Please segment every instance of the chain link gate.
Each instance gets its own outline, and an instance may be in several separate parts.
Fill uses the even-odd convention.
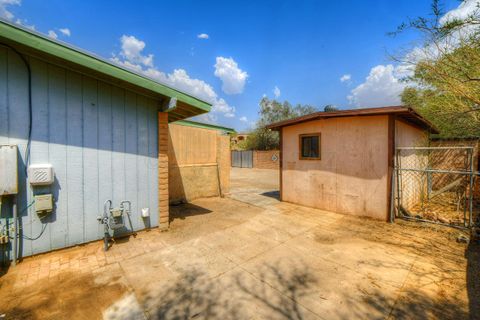
[[[474,208],[473,197],[475,172],[474,163],[474,147],[406,147],[404,148],[396,148],[395,157],[395,166],[392,193],[392,221],[394,216],[405,219],[437,223],[457,227],[472,227],[478,217],[478,208]]]

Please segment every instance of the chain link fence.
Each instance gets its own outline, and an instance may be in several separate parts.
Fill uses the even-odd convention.
[[[473,193],[476,174],[474,160],[474,149],[470,147],[407,147],[396,149],[395,158],[395,163],[392,213],[397,217],[413,220],[425,221],[460,227],[471,227],[478,218],[478,206],[474,205]]]

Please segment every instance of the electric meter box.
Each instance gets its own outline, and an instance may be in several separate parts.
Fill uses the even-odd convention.
[[[37,214],[41,213],[45,213],[52,212],[53,208],[53,198],[52,194],[46,194],[42,195],[38,195],[34,196],[35,202],[35,210]]]
[[[54,170],[52,164],[35,164],[29,166],[28,171],[29,181],[32,186],[42,186],[49,185],[53,184],[54,180]]]
[[[18,193],[18,153],[16,145],[0,145],[0,196],[5,195],[10,195]]]

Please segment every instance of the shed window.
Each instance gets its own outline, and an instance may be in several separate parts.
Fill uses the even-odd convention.
[[[314,134],[304,134],[300,135],[299,139],[300,149],[300,160],[319,160],[321,155],[320,154],[321,136],[319,132]]]

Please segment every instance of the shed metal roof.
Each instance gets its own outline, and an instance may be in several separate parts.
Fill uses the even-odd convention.
[[[125,68],[95,55],[60,41],[52,39],[44,35],[16,24],[0,19],[0,42],[13,46],[21,52],[42,59],[46,58],[49,62],[63,65],[81,73],[87,74],[114,84],[144,93],[160,101],[160,109],[168,102],[169,98],[177,98],[177,107],[169,113],[169,121],[174,121],[204,113],[209,112],[212,104],[146,77],[141,74]]]
[[[297,124],[305,122],[323,119],[342,117],[370,116],[379,115],[387,115],[394,114],[397,118],[413,125],[429,131],[435,134],[439,132],[434,125],[424,118],[414,110],[412,108],[403,106],[387,106],[389,107],[369,108],[359,109],[341,110],[329,112],[318,112],[291,119],[278,122],[269,125],[266,127],[273,130],[277,130],[283,127]]]

